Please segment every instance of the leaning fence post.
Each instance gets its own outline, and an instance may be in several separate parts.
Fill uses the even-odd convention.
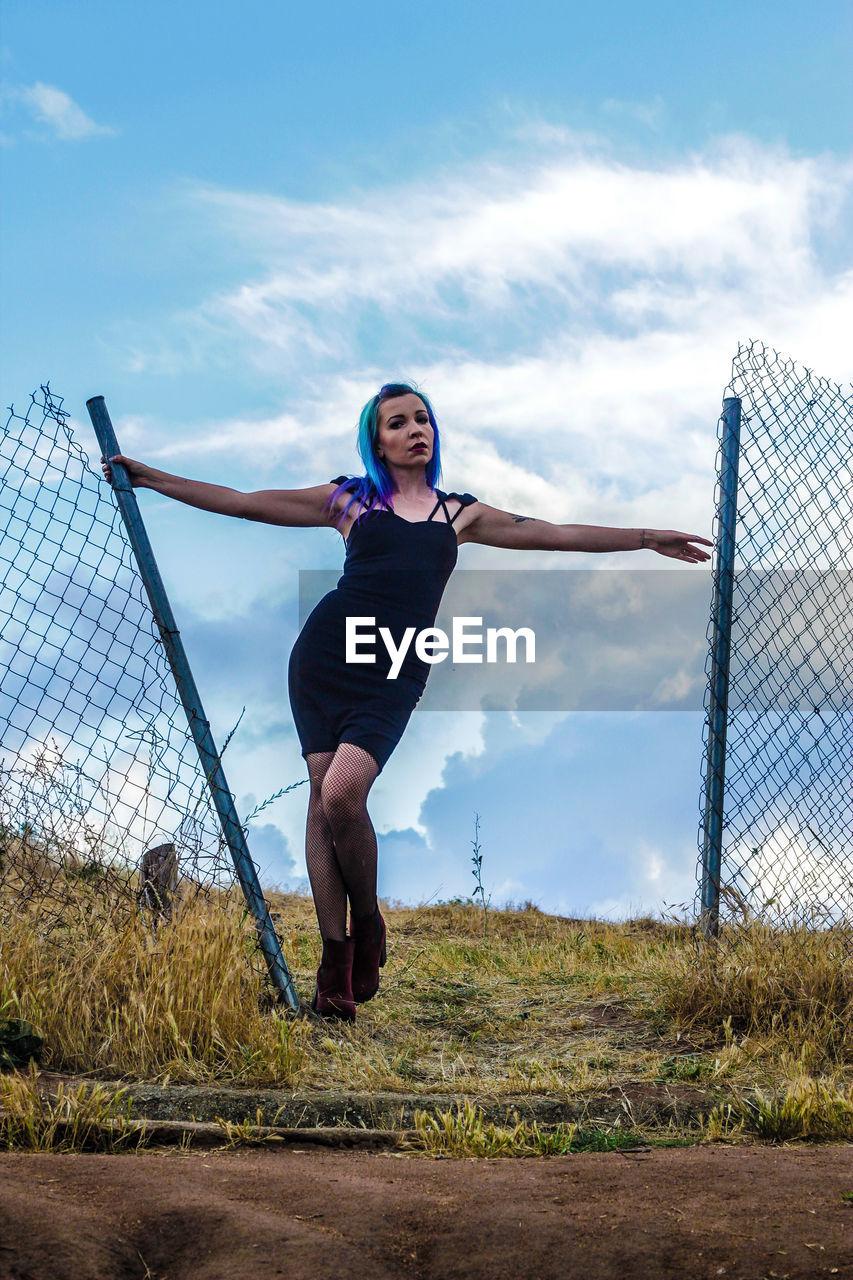
[[[261,889],[204,711],[126,469],[119,463],[111,463],[112,486],[189,723],[204,772],[245,899],[255,921],[259,942],[273,986],[291,1010],[299,1009],[299,1001]],[[103,396],[96,396],[85,402],[104,458],[118,455],[120,451]]]
[[[712,611],[713,620],[707,760],[704,805],[701,899],[701,929],[707,939],[718,933],[722,842],[724,807],[726,738],[737,510],[738,469],[742,401],[734,396],[723,400],[721,454],[717,519],[717,554]]]

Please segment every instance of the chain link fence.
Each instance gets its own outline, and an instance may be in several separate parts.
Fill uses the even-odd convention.
[[[0,450],[0,904],[4,910],[29,911],[43,937],[60,936],[69,916],[88,899],[110,907],[102,919],[144,907],[168,915],[173,899],[203,892],[226,903],[237,899],[232,861],[132,552],[110,488],[74,438],[62,401],[43,385],[22,415],[10,409]]]
[[[712,614],[707,672],[704,773],[706,777],[700,874],[708,885],[708,798],[715,770],[723,795],[718,893],[720,918],[753,914],[780,924],[849,925],[853,919],[853,478],[853,395],[756,340],[739,345],[726,395],[740,400],[740,444],[735,453],[736,508],[724,768],[719,754],[712,755],[711,708],[714,648],[720,637]],[[715,527],[715,597],[724,584],[722,502]],[[721,417],[718,500],[726,482],[725,419]]]

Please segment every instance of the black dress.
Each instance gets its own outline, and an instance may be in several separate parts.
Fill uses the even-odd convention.
[[[464,507],[478,500],[469,493],[448,495],[436,489],[437,503],[427,520],[410,521],[387,509],[373,509],[356,520],[349,532],[343,574],[334,590],[324,595],[309,615],[293,647],[288,666],[289,698],[303,757],[314,752],[333,751],[340,742],[354,743],[370,753],[382,769],[396,746],[423,691],[431,666],[416,656],[415,639],[419,630],[433,626],[446,584],[457,562],[458,546],[453,522]],[[375,662],[346,663],[346,617],[374,618],[374,624],[360,623],[359,652],[375,655]],[[387,627],[397,649],[409,627],[415,629],[397,678],[389,678],[393,658],[380,636],[380,627]],[[445,499],[454,497],[462,504],[451,519]],[[341,484],[347,477],[339,476],[330,483]]]

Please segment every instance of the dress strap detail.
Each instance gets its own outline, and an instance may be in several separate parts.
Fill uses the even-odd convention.
[[[448,523],[453,524],[464,507],[472,504],[478,501],[476,497],[468,493],[460,493],[453,491],[452,493],[443,495],[441,500],[447,516]],[[460,505],[451,518],[443,498],[453,498],[457,499]]]
[[[436,490],[438,497],[438,501],[427,519],[429,521],[431,521],[441,505],[444,511],[446,523],[452,523],[444,496],[440,491]]]

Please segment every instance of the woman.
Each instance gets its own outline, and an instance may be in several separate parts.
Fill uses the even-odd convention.
[[[323,947],[311,1008],[322,1016],[355,1019],[356,1005],[375,996],[386,955],[386,927],[377,902],[377,840],[366,806],[369,790],[395,748],[422,693],[430,668],[410,647],[391,679],[392,649],[403,653],[406,635],[432,626],[461,542],[472,542],[520,550],[609,551],[645,548],[695,564],[710,556],[692,543],[712,545],[707,539],[675,531],[554,524],[485,505],[471,494],[445,493],[435,486],[440,472],[439,430],[428,398],[406,383],[384,385],[362,409],[357,446],[366,475],[295,490],[268,490],[249,493],[170,475],[119,455],[109,460],[123,463],[134,487],[147,487],[202,509],[278,525],[338,528],[346,547],[343,577],[310,614],[292,649],[287,675],[291,708],[310,779],[306,837],[306,860]],[[375,636],[388,637],[369,655],[347,657],[347,618],[371,622]],[[347,935],[347,902],[352,923]]]

